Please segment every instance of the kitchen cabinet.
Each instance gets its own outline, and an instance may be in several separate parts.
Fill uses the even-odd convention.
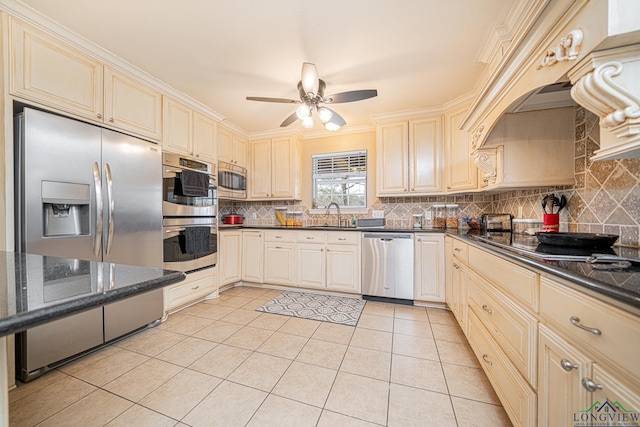
[[[477,190],[478,186],[478,170],[474,163],[471,155],[472,149],[472,139],[467,131],[460,129],[461,122],[467,112],[466,108],[447,112],[444,117],[445,127],[445,181],[447,193],[465,192]]]
[[[296,236],[295,231],[279,231],[267,230],[265,233],[264,256],[264,282],[271,284],[293,286],[297,286],[296,281]]]
[[[241,277],[242,281],[246,282],[263,283],[264,277],[263,267],[264,265],[263,259],[264,253],[264,232],[260,230],[242,230],[242,263],[241,267],[242,273]]]
[[[463,332],[467,335],[468,325],[467,283],[468,277],[468,245],[460,240],[447,236],[445,241],[446,261],[446,288],[445,292],[447,304],[454,315]]]
[[[218,282],[220,287],[237,282],[241,280],[242,230],[219,231],[219,262],[218,266],[219,278]]]
[[[274,199],[283,200],[293,200],[301,198],[300,187],[301,178],[300,155],[300,140],[296,135],[291,136],[254,140],[250,141],[250,158],[251,164],[249,168],[249,199],[256,200]]]
[[[164,308],[165,316],[176,312],[180,310],[203,300],[208,296],[217,294],[217,272],[216,268],[210,268],[204,270],[188,273],[186,278],[183,282],[163,288],[164,296]]]
[[[418,300],[432,302],[445,302],[445,271],[444,248],[444,234],[439,234],[415,233],[414,266],[414,298]]]
[[[215,146],[214,141],[216,124],[215,121],[183,104],[164,95],[163,100],[163,136],[162,140],[163,150],[171,152],[195,157],[201,160],[215,163]]]
[[[297,248],[297,279],[298,285],[302,287],[317,288],[322,289],[326,288],[326,232],[321,232],[301,230],[297,232],[297,239],[298,243]]]
[[[161,122],[162,102],[160,93],[141,82],[112,68],[55,38],[15,19],[10,18],[11,51],[10,93],[16,97],[31,100],[54,109],[155,141],[160,141],[162,127]]]
[[[443,153],[442,120],[441,116],[437,116],[406,121],[378,124],[376,130],[377,196],[382,197],[439,194],[443,193]]]
[[[218,160],[224,162],[247,168],[247,140],[221,125],[219,124],[216,135],[216,139],[218,154]]]

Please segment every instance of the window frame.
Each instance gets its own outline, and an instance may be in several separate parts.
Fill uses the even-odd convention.
[[[347,157],[364,156],[364,171],[360,172],[363,175],[360,180],[365,188],[361,195],[364,204],[360,206],[354,206],[340,205],[341,212],[358,213],[364,213],[368,212],[367,203],[368,181],[368,164],[369,158],[367,149],[361,149],[359,150],[353,150],[338,152],[312,154],[311,165],[311,183],[312,187],[311,192],[313,201],[317,200],[318,183],[317,164],[316,162],[321,159],[329,159],[333,160]],[[322,207],[313,207],[308,211],[312,214],[322,214],[326,213],[326,206]],[[329,172],[325,175],[336,175],[342,172]]]

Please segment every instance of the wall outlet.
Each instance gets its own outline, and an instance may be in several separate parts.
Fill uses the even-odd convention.
[[[424,215],[425,220],[432,220],[432,211],[430,210],[425,210]]]
[[[255,212],[253,212],[251,216],[251,218],[255,220],[256,218],[257,220],[257,213]]]
[[[384,218],[384,210],[373,210],[372,213],[372,218]]]

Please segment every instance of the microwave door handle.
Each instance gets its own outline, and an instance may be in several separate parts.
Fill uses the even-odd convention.
[[[105,164],[105,169],[107,184],[107,202],[109,215],[108,216],[108,230],[106,250],[106,255],[110,254],[112,245],[115,223],[114,224],[115,210],[115,202],[113,192],[113,182],[112,175],[110,167],[108,163]]]
[[[96,257],[100,257],[100,251],[102,244],[103,211],[102,186],[100,169],[98,163],[94,161],[92,167],[94,182],[96,205],[96,223],[94,241],[93,252]]]

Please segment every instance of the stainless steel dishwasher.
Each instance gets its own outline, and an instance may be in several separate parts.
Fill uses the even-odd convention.
[[[392,299],[399,303],[412,304],[414,297],[414,239],[412,233],[386,233],[371,232],[362,234],[362,291],[364,299],[375,300],[388,300]]]

